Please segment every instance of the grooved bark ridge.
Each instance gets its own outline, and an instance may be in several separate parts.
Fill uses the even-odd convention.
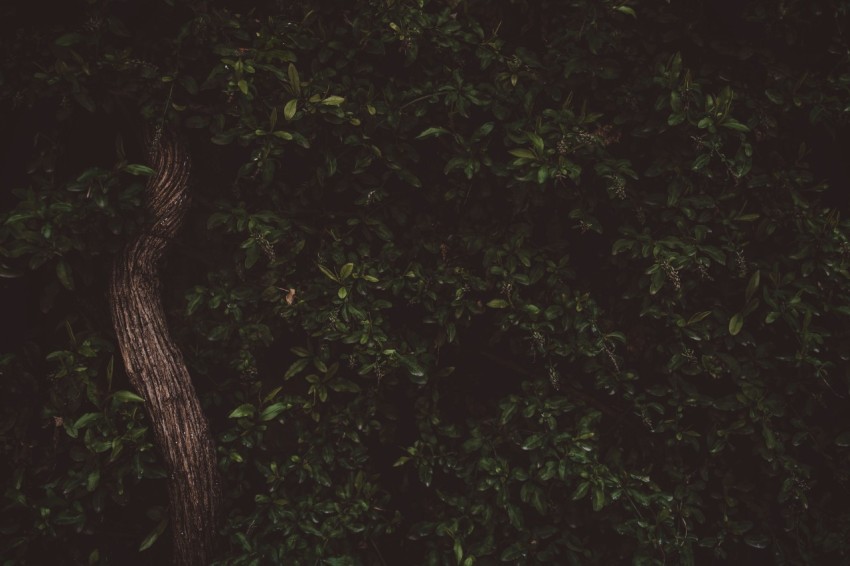
[[[131,384],[145,399],[145,406],[153,428],[155,439],[169,474],[168,484],[175,565],[184,566],[201,566],[211,563],[214,539],[218,526],[218,509],[220,489],[214,444],[202,409],[181,353],[170,336],[160,293],[159,265],[167,245],[178,231],[189,203],[188,186],[191,164],[187,151],[176,135],[155,135],[147,140],[151,166],[154,170],[146,189],[146,203],[149,220],[144,230],[130,242],[114,263],[110,287],[110,301],[113,323],[124,364]]]

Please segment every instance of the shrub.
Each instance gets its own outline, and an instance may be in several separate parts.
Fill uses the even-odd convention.
[[[411,0],[288,3],[154,2],[143,7],[97,0],[53,23],[12,5],[20,33],[5,35],[0,96],[6,117],[16,116],[15,156],[5,167],[18,184],[0,223],[0,257],[5,275],[23,277],[42,313],[23,336],[7,339],[3,364],[4,553],[11,564],[36,562],[59,550],[68,564],[144,561],[147,554],[168,552],[163,474],[140,403],[119,366],[104,299],[109,264],[121,245],[144,224],[138,204],[149,169],[135,133],[140,122],[182,131],[194,153],[194,207],[164,269],[168,315],[214,430],[226,494],[220,564],[679,563],[836,563],[847,560],[850,520],[842,500],[848,489],[850,425],[846,416],[850,249],[840,147],[848,138],[847,2],[674,2]]]

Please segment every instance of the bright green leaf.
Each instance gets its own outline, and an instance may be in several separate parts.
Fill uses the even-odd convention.
[[[340,279],[329,269],[321,264],[317,264],[320,271],[327,277],[333,281],[339,283]]]
[[[129,164],[124,167],[125,171],[133,175],[145,175],[147,176],[152,175],[156,172],[151,167],[139,164]]]
[[[291,120],[296,115],[298,103],[297,99],[292,99],[285,104],[284,111],[284,117],[287,121]]]
[[[246,417],[254,414],[255,408],[252,404],[248,403],[244,403],[233,410],[228,416],[228,418],[237,418]]]
[[[334,96],[330,96],[323,99],[321,103],[324,105],[335,106],[339,106],[346,100],[342,97],[338,96]]]
[[[733,336],[737,335],[741,330],[743,326],[743,317],[741,313],[737,313],[731,317],[729,321],[728,328],[729,333]]]
[[[268,421],[273,419],[286,409],[286,405],[282,402],[278,402],[268,406],[261,412],[260,417],[260,421]]]

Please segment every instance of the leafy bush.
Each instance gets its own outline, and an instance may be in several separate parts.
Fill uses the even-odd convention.
[[[20,23],[19,33],[4,34],[0,101],[23,133],[12,142],[30,165],[6,164],[20,178],[8,211],[0,217],[0,267],[36,290],[42,314],[29,333],[3,345],[3,551],[9,563],[55,563],[131,563],[167,553],[164,484],[139,398],[129,390],[117,357],[103,296],[111,257],[143,223],[138,207],[148,168],[134,132],[141,121],[182,130],[194,152],[194,208],[165,268],[168,314],[215,431],[226,501],[220,564],[690,563],[838,563],[849,559],[850,519],[842,500],[850,486],[850,423],[846,416],[850,258],[840,147],[847,141],[850,79],[846,1],[774,2],[443,1],[259,2],[247,11],[228,2],[120,3],[94,0],[60,20],[29,20],[22,5],[3,8]]]

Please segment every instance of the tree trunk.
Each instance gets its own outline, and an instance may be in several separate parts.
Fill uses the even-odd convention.
[[[157,135],[146,141],[153,173],[146,189],[146,203],[149,221],[145,229],[127,246],[114,263],[110,291],[110,300],[113,322],[124,364],[131,384],[145,399],[145,406],[153,427],[155,439],[169,474],[168,484],[175,565],[183,566],[207,566],[211,561],[213,543],[218,526],[218,509],[220,490],[214,443],[205,417],[181,353],[170,337],[160,293],[159,264],[166,247],[179,228],[189,203],[187,191],[191,164],[185,148],[174,135]]]

